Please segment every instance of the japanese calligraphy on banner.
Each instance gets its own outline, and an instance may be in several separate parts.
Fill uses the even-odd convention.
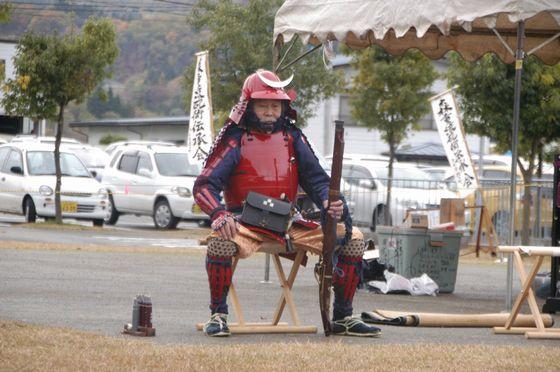
[[[189,153],[189,159],[192,163],[202,165],[208,154],[212,145],[213,131],[213,125],[210,84],[208,58],[208,51],[196,53],[196,66],[190,110],[189,125],[186,145]]]
[[[456,181],[461,195],[467,194],[469,189],[474,189],[478,187],[478,180],[470,154],[457,108],[455,97],[452,89],[451,89],[430,98],[430,102],[439,133],[449,162],[454,171]]]

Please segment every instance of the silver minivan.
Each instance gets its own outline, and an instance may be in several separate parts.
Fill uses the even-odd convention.
[[[102,181],[103,186],[107,188],[109,195],[109,214],[105,221],[106,224],[115,224],[121,214],[149,215],[153,217],[156,228],[165,229],[174,229],[180,220],[193,220],[201,224],[206,224],[209,218],[196,204],[192,195],[192,190],[194,182],[200,171],[199,166],[189,163],[187,150],[186,146],[173,146],[157,145],[139,145],[121,146],[114,149],[110,162],[104,169]]]

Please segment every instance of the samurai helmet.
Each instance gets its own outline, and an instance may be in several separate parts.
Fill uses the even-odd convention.
[[[258,99],[291,100],[290,96],[282,89],[287,86],[293,79],[293,75],[285,81],[281,81],[279,77],[271,71],[263,70],[261,69],[252,74],[245,80],[242,91],[243,96],[248,99]]]
[[[263,99],[284,100],[291,102],[295,97],[295,92],[291,91],[287,93],[284,89],[293,79],[293,75],[283,81],[274,73],[267,70],[260,69],[248,76],[244,83],[239,101],[233,108],[230,114],[230,119],[236,123],[239,123],[247,108],[248,103],[252,99]]]

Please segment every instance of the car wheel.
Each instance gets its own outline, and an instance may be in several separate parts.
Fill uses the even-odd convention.
[[[107,216],[104,220],[103,222],[108,225],[115,225],[117,222],[119,218],[120,213],[119,213],[114,205],[114,202],[111,194],[109,194],[108,201],[108,211]]]
[[[103,227],[104,223],[104,220],[102,219],[94,219],[93,221],[92,219],[93,226],[96,227]]]
[[[375,232],[378,225],[386,225],[384,216],[385,214],[385,206],[378,206],[373,213],[372,219],[372,223],[370,227],[370,231]],[[392,219],[390,215],[389,216],[389,221],[388,225],[391,225],[391,221]]]
[[[180,219],[174,216],[173,215],[171,209],[167,200],[162,199],[155,204],[153,216],[154,223],[156,228],[161,229],[175,229]]]
[[[24,206],[24,211],[25,219],[26,223],[32,223],[36,222],[37,215],[36,213],[36,209],[33,200],[29,197],[25,199]]]

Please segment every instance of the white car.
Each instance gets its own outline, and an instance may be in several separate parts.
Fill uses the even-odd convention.
[[[196,204],[192,195],[192,190],[194,182],[200,171],[199,167],[189,163],[187,150],[186,146],[150,145],[129,145],[115,148],[110,163],[105,167],[102,182],[109,192],[110,212],[105,222],[109,224],[115,224],[121,214],[152,215],[156,227],[162,229],[174,229],[180,220],[195,220],[202,224],[208,223],[209,218]]]
[[[46,136],[24,135],[18,135],[11,139],[11,143],[32,142],[55,145],[56,138],[52,136]],[[77,140],[72,138],[62,137],[61,140],[61,144],[82,144]]]
[[[170,142],[159,141],[139,140],[134,140],[128,141],[122,141],[114,142],[110,144],[105,148],[105,152],[110,155],[112,155],[114,151],[118,148],[125,146],[142,145],[140,146],[156,145],[160,145],[175,146],[175,144]]]
[[[343,161],[347,161],[374,162],[389,162],[390,158],[384,155],[365,154],[355,153],[343,153]],[[324,157],[330,163],[332,163],[332,154]],[[393,162],[397,162],[396,158]]]
[[[354,204],[353,219],[357,224],[369,226],[371,230],[375,231],[377,225],[384,224],[388,178],[388,163],[373,161],[344,161],[342,175],[349,186],[351,190],[344,190]],[[394,163],[390,215],[390,223],[400,226],[408,210],[430,208],[439,208],[440,198],[455,198],[456,194],[448,190],[442,189],[438,181],[433,181],[430,176],[415,166],[408,164]]]
[[[63,144],[64,148],[70,152],[74,154],[85,164],[87,168],[93,176],[100,182],[101,182],[104,169],[110,159],[110,155],[104,151],[99,148],[85,144]]]
[[[0,145],[0,211],[6,213],[23,214],[27,222],[35,222],[37,217],[51,218],[55,217],[55,200],[54,193],[56,180],[55,173],[54,146],[33,142],[19,142]],[[94,179],[81,161],[73,154],[61,149],[60,160],[62,176],[61,185],[61,206],[63,218],[73,218],[83,220],[91,220],[94,226],[102,226],[107,213],[107,191]]]

